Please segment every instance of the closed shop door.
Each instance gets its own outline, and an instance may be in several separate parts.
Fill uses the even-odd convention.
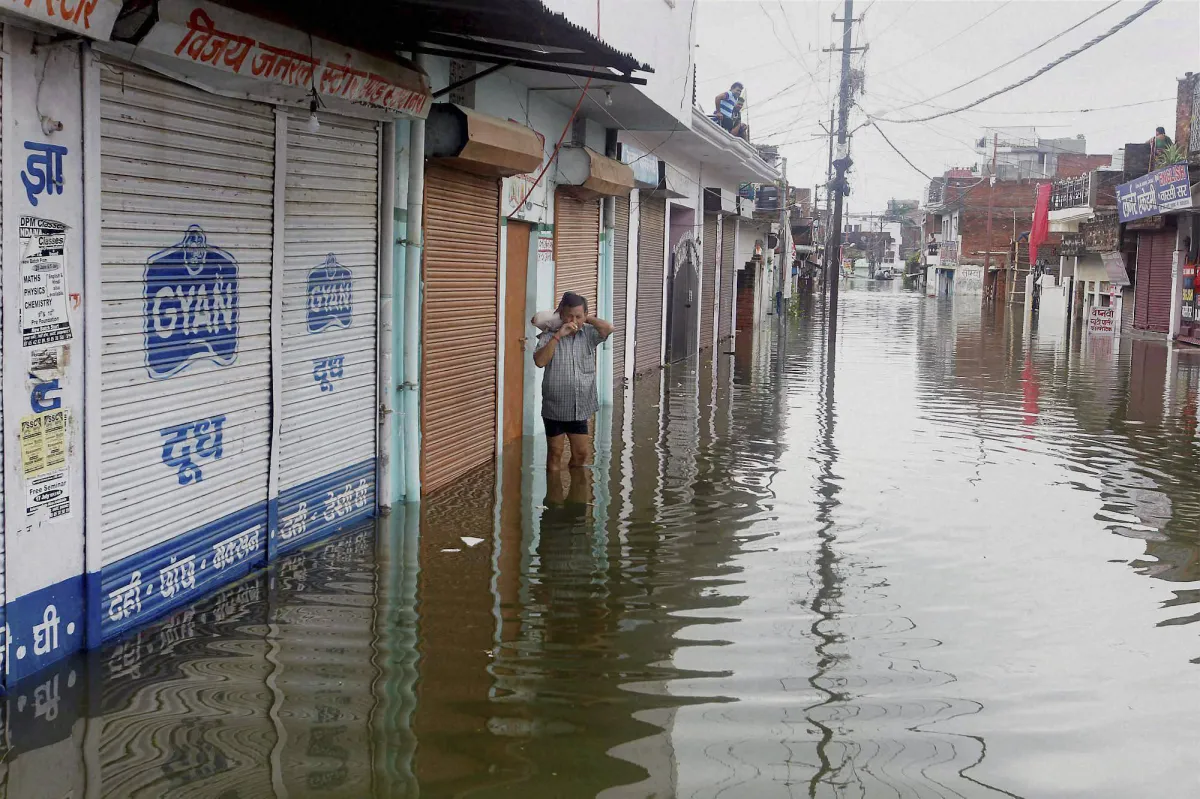
[[[614,329],[612,337],[613,357],[613,385],[616,390],[620,390],[624,385],[624,361],[626,334],[627,306],[630,202],[628,197],[617,197],[615,201],[614,244],[614,290],[612,322]]]
[[[717,215],[704,215],[702,250],[699,346],[701,350],[713,347],[715,333],[714,322],[718,267],[717,262],[718,247],[717,234]]]
[[[271,419],[271,352],[270,331],[276,119],[271,106],[218,97],[117,63],[101,68],[101,401],[101,490],[103,634],[109,637],[246,570],[265,554]]]
[[[422,491],[433,492],[494,457],[496,436],[498,291],[499,287],[499,180],[466,173],[431,165],[426,172],[425,221],[424,305],[422,317]]]
[[[1175,242],[1175,231],[1157,231],[1139,233],[1136,261],[1135,286],[1134,326],[1139,329],[1165,333],[1169,327],[1171,295],[1171,266]]]
[[[561,188],[555,193],[554,230],[555,264],[555,289],[556,301],[568,290],[586,297],[591,312],[597,309],[600,207],[598,201],[581,201],[569,196]]]
[[[309,132],[307,114],[288,118],[285,177],[282,372],[279,463],[279,528],[277,545],[281,552],[373,513],[375,506],[377,292],[379,191],[379,123],[322,114],[317,132]]]
[[[737,285],[736,318],[738,332],[746,332],[752,330],[753,326],[756,285],[756,267],[750,266],[737,272]]]
[[[1163,333],[1168,332],[1170,323],[1172,263],[1176,239],[1176,234],[1174,230],[1156,232],[1153,237],[1150,272],[1148,330]]]
[[[635,335],[634,364],[635,372],[640,373],[657,368],[661,365],[662,323],[664,289],[666,200],[643,196],[640,203],[638,258],[638,278]]]
[[[733,317],[736,268],[734,263],[735,253],[737,221],[727,216],[721,223],[721,260],[718,320],[718,338],[722,341],[729,339],[733,334]]]

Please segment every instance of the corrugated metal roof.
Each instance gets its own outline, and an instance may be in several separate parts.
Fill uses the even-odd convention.
[[[635,71],[652,72],[652,68],[628,53],[621,52],[559,12],[553,11],[541,0],[423,0],[340,0],[334,13],[324,0],[220,0],[223,4],[305,30],[359,49],[387,54],[410,50],[420,42],[472,53],[538,61],[613,69],[627,75]]]

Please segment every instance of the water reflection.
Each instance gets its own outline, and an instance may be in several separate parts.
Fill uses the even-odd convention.
[[[14,690],[3,702],[2,796],[132,796],[933,797],[1191,795],[1198,784],[1190,766],[1198,726],[1183,709],[1197,706],[1200,484],[1195,467],[1200,357],[1150,341],[1095,342],[1069,330],[1041,330],[1022,314],[874,288],[847,292],[833,351],[819,304],[707,358],[642,379],[597,421],[594,466],[546,476],[543,441],[522,441],[439,497],[302,552],[97,653],[74,659]]]

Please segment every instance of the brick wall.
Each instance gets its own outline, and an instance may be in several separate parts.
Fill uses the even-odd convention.
[[[1057,177],[1063,178],[1080,176],[1098,168],[1111,165],[1111,155],[1064,153],[1060,153],[1057,158]]]
[[[1037,181],[1023,180],[1019,181],[998,181],[993,188],[986,181],[968,189],[963,198],[964,206],[960,231],[962,236],[960,262],[983,263],[986,259],[986,251],[991,250],[993,264],[999,259],[1007,260],[1004,253],[1008,252],[1013,235],[1013,219],[1015,211],[1017,234],[1027,231],[1031,228]],[[994,192],[992,200],[992,236],[990,244],[987,239],[988,194]]]
[[[1178,80],[1177,89],[1176,120],[1174,140],[1186,149],[1190,134],[1191,122],[1197,116],[1196,109],[1192,107],[1197,84],[1200,80],[1200,73],[1188,73],[1185,77]]]

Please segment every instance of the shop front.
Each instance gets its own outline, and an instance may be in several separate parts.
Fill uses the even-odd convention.
[[[379,435],[380,272],[391,265],[391,245],[381,246],[380,230],[391,223],[393,190],[383,188],[384,164],[393,159],[391,120],[427,114],[429,92],[421,73],[210,3],[162,2],[157,19],[140,40],[105,45],[86,79],[94,87],[99,151],[99,340],[97,363],[99,534],[99,596],[114,598],[96,618],[103,638],[111,637],[287,551],[375,513]],[[296,81],[308,72],[330,96],[318,105]],[[372,68],[374,87],[345,68],[347,59]]]
[[[534,170],[542,161],[542,142],[529,127],[450,104],[438,104],[431,110],[425,151],[430,160],[425,172],[421,411],[422,493],[436,492],[494,457],[497,441],[501,308],[500,304],[501,178]]]

